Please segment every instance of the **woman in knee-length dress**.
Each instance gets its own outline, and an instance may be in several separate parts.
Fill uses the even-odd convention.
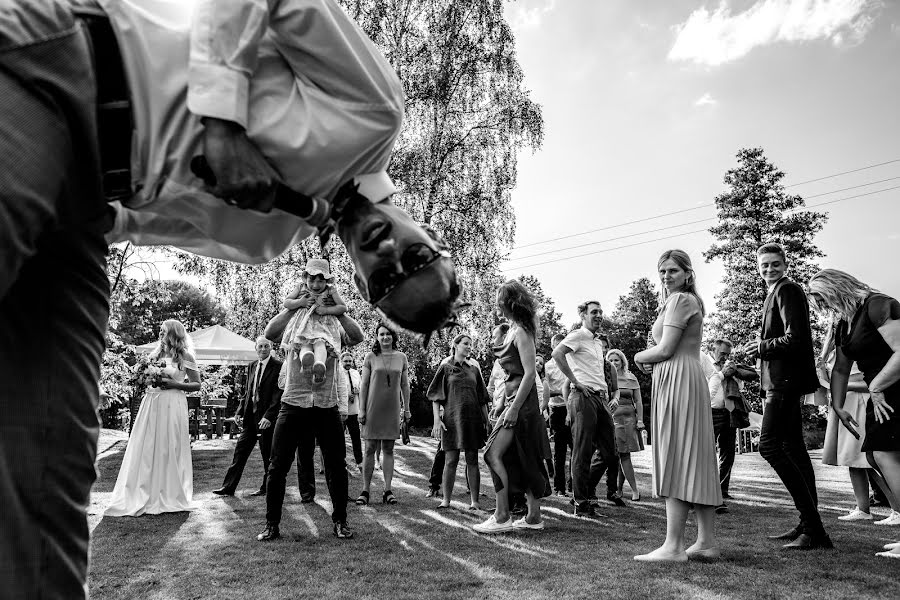
[[[714,558],[718,556],[714,535],[714,510],[722,501],[708,388],[699,359],[704,307],[696,291],[695,277],[689,256],[681,250],[670,250],[663,254],[658,263],[658,270],[663,289],[662,309],[651,331],[657,345],[635,355],[635,363],[646,372],[652,371],[652,481],[654,494],[666,498],[667,534],[664,544],[653,552],[635,557],[636,560],[652,562],[682,562],[690,558]],[[692,504],[697,515],[698,535],[696,543],[684,551],[684,531],[687,514]]]
[[[192,501],[193,479],[186,392],[200,390],[200,379],[188,336],[182,324],[176,320],[167,320],[162,324],[159,344],[150,356],[152,360],[163,358],[166,364],[159,386],[149,388],[139,408],[113,492],[111,502],[105,512],[105,516],[134,516],[194,510],[195,506]]]
[[[549,480],[544,461],[542,436],[546,436],[545,425],[540,411],[535,380],[536,373],[534,340],[537,330],[537,302],[529,291],[518,280],[509,280],[499,288],[497,302],[501,312],[512,324],[505,336],[494,336],[494,353],[506,373],[504,405],[494,409],[502,411],[486,444],[485,460],[490,470],[496,494],[496,506],[494,514],[486,521],[472,527],[479,533],[498,533],[519,529],[543,529],[544,525],[540,510],[540,498],[549,495]],[[510,516],[509,495],[516,492],[525,492],[528,514],[514,522]]]

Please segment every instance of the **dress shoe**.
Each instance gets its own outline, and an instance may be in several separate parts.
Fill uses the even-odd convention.
[[[626,507],[627,505],[618,492],[613,493],[607,493],[607,499],[615,505],[621,507]]]
[[[301,503],[305,504],[314,502],[314,496],[301,496]]]
[[[723,499],[732,499],[732,496],[727,492],[723,492],[722,495]]]
[[[730,511],[729,510],[728,506],[723,502],[723,503],[715,508],[715,513],[718,514],[726,514]]]
[[[785,540],[792,541],[797,539],[801,534],[801,530],[799,526],[797,526],[786,532],[780,534],[767,536],[768,538],[774,540]]]
[[[593,506],[586,502],[576,505],[573,512],[574,516],[595,519],[600,517]]]
[[[234,490],[231,490],[223,487],[212,491],[213,494],[221,496],[233,496],[234,494]]]
[[[280,538],[280,532],[278,524],[271,523],[267,523],[265,528],[263,532],[257,536],[257,541],[272,541]]]
[[[440,497],[441,493],[440,488],[430,488],[425,497],[427,498]]]
[[[333,532],[334,536],[340,539],[351,539],[354,535],[352,531],[348,529],[346,522],[333,522]]]
[[[781,547],[785,549],[796,550],[832,549],[833,545],[828,535],[824,533],[817,535],[810,535],[803,532],[792,542]]]
[[[258,490],[247,495],[249,496],[254,497],[261,496],[265,496],[267,491],[263,490]]]

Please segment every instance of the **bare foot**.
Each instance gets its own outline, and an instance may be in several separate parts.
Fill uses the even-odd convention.
[[[688,557],[684,550],[674,552],[664,547],[661,547],[649,553],[635,556],[634,560],[642,562],[672,562],[674,563],[687,562]]]
[[[705,547],[698,541],[686,550],[686,554],[689,559],[703,559],[712,560],[720,558],[721,554],[719,549],[714,546]]]

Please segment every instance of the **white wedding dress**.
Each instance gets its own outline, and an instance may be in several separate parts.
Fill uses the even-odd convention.
[[[193,478],[186,395],[180,390],[153,388],[148,389],[136,417],[112,495],[111,502],[104,516],[134,516],[195,510],[196,506],[192,503]],[[187,373],[175,367],[167,357],[164,374],[177,381],[183,381]],[[185,362],[184,369],[197,370],[194,363]]]

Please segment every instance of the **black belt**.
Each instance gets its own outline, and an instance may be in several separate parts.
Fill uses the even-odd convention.
[[[97,124],[104,196],[109,202],[129,198],[133,195],[131,172],[131,156],[134,122],[130,94],[117,39],[107,16],[103,11],[80,8],[74,12],[76,18],[83,23],[91,44],[97,91]]]

